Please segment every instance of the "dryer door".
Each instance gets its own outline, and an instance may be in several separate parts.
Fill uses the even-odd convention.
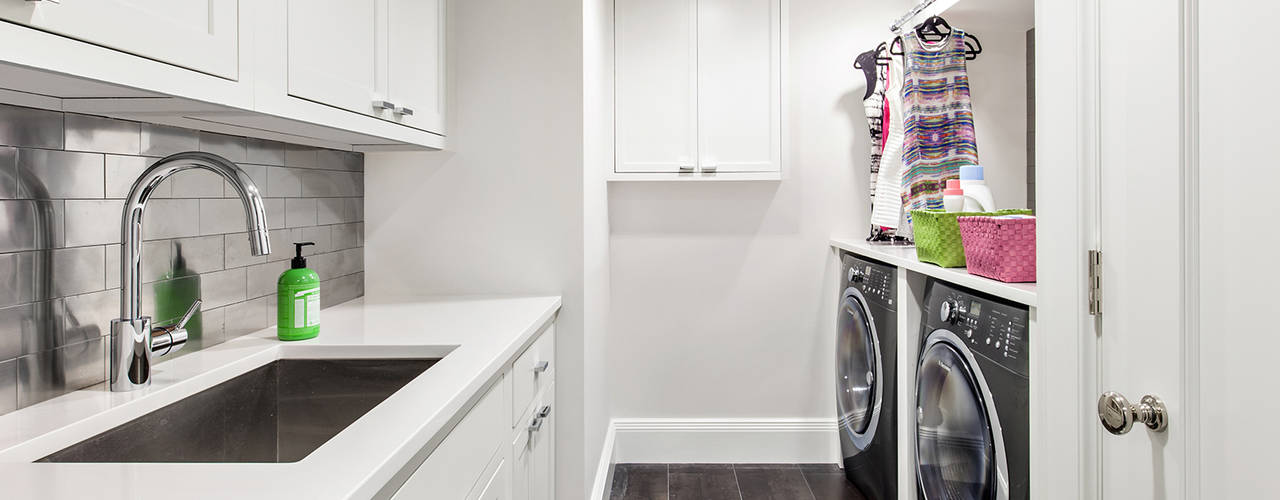
[[[928,336],[922,349],[917,375],[917,470],[921,492],[926,499],[1001,500],[1008,498],[1007,470],[1004,465],[1003,441],[990,393],[972,354],[959,337],[947,330],[937,330]]]
[[[844,294],[838,319],[837,374],[837,400],[839,424],[842,434],[858,451],[865,450],[875,434],[881,408],[882,392],[880,381],[882,366],[878,337],[864,298],[860,291],[850,287]],[[846,456],[852,456],[847,449]]]

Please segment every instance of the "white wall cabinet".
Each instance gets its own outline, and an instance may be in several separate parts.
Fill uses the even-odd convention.
[[[290,96],[394,122],[443,135],[444,0],[288,0],[287,19],[287,91]]]
[[[505,371],[480,399],[439,443],[391,497],[396,500],[419,499],[513,500],[554,500],[555,450],[554,372],[542,367],[553,364],[555,329],[553,323],[539,334],[529,346],[508,363]],[[512,419],[512,407],[528,408],[518,418]],[[537,394],[527,394],[515,386],[538,388]]]
[[[378,99],[378,0],[288,0],[286,19],[287,47],[287,90],[289,95],[361,113],[372,113],[371,103]]]
[[[365,150],[443,148],[445,135],[446,15],[445,0],[96,0],[24,1],[0,2],[0,29],[0,102],[106,116],[329,148]]]
[[[386,97],[397,109],[390,110],[392,119],[409,126],[444,135],[445,71],[445,0],[387,0],[386,48],[387,81]]]
[[[615,0],[615,74],[616,144],[615,179],[748,178],[771,179],[781,177],[782,69],[782,0]]]
[[[61,0],[57,2],[47,1],[16,1],[0,2],[0,19],[12,22],[143,57],[191,69],[235,81],[239,75],[239,0]]]

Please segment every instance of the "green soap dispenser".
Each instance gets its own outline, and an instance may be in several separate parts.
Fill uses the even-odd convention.
[[[302,255],[303,247],[316,244],[313,242],[294,243],[297,255],[291,260],[291,269],[283,272],[278,281],[278,318],[277,331],[279,339],[287,341],[311,339],[319,335],[320,280],[316,272],[307,268],[307,261]]]

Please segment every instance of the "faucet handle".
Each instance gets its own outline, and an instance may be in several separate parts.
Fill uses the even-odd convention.
[[[176,325],[176,329],[185,329],[186,324],[189,322],[196,312],[198,312],[202,304],[202,299],[196,299],[189,308]]]
[[[188,339],[189,335],[185,327],[202,305],[202,300],[196,299],[183,316],[175,325],[156,327],[152,329],[152,337],[151,350],[155,356],[164,356],[176,352],[184,346]]]

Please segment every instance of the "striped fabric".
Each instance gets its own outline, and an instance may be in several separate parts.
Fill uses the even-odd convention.
[[[902,42],[907,61],[905,66],[903,96],[906,109],[903,158],[902,199],[906,210],[943,209],[942,194],[947,179],[957,179],[960,166],[979,164],[965,55],[964,30],[954,29],[947,39],[934,43],[922,42],[913,31],[903,36]]]

